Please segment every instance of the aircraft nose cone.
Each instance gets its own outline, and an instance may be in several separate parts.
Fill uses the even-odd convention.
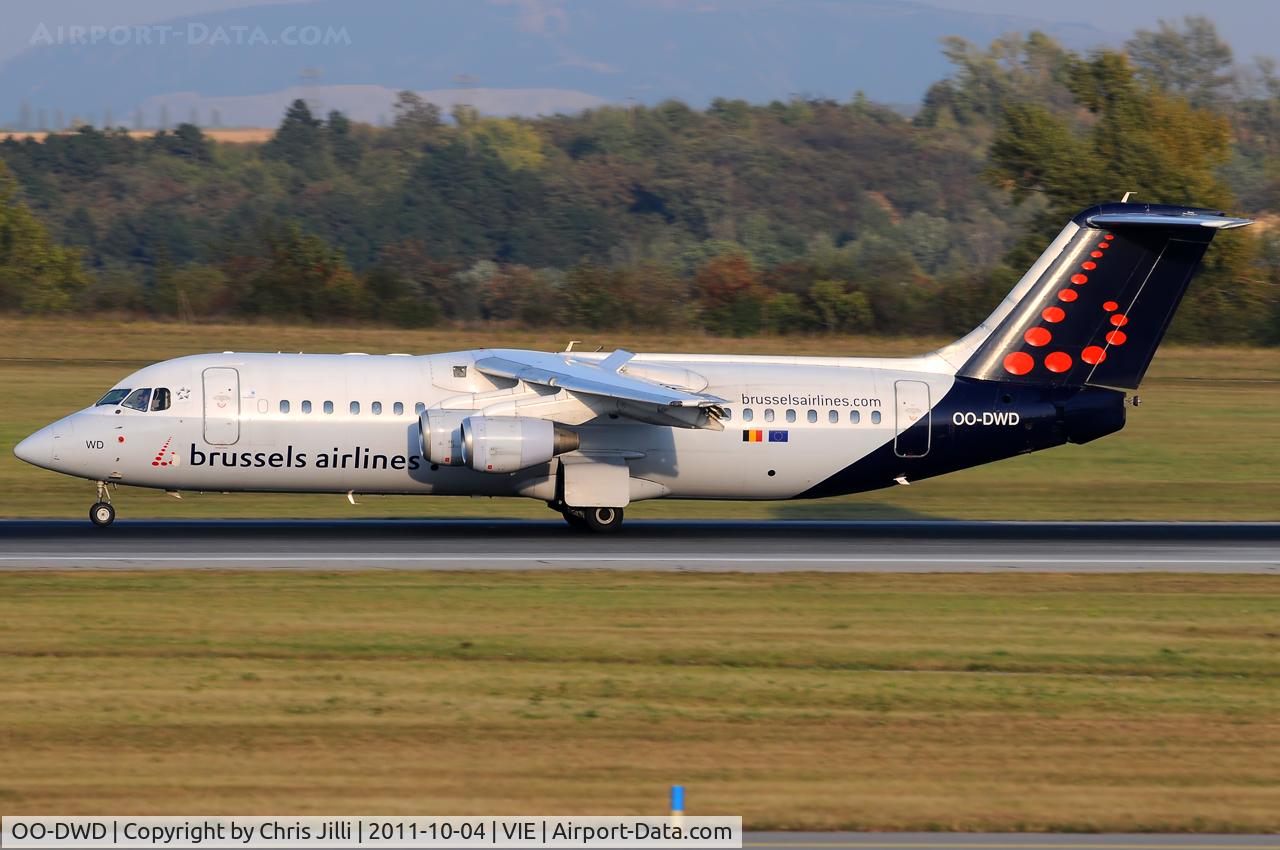
[[[16,457],[25,462],[47,468],[53,460],[54,448],[54,436],[52,427],[46,426],[18,443],[14,448],[14,453]]]

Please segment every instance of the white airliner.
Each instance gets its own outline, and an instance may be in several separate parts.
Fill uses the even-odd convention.
[[[1203,254],[1216,231],[1251,223],[1208,210],[1115,202],[1084,210],[1068,224],[987,320],[965,337],[932,353],[912,359],[604,353],[485,349],[429,355],[200,354],[161,362],[130,374],[95,404],[45,427],[18,444],[14,453],[27,463],[97,482],[98,497],[89,518],[100,527],[112,524],[111,484],[171,490],[521,496],[544,501],[575,527],[616,531],[630,502],[654,498],[775,500],[820,497],[882,488],[1053,446],[1086,442],[1124,427],[1126,391],[1136,389]]]

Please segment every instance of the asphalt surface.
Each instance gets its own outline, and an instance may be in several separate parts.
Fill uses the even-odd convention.
[[[835,850],[842,847],[860,850],[1245,850],[1280,850],[1280,835],[1174,834],[1055,834],[1001,833],[989,834],[967,833],[746,833],[743,844],[744,848],[775,848],[781,850]]]
[[[786,522],[630,521],[620,534],[605,537],[572,531],[559,521],[415,520],[355,521],[122,521],[104,530],[83,521],[0,520],[0,570],[32,569],[386,569],[419,570],[501,569],[512,570],[561,569],[781,572],[1155,572],[1280,574],[1280,523],[1235,524],[884,522]]]

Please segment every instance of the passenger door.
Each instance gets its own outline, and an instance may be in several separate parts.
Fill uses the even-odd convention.
[[[895,454],[901,457],[923,457],[929,452],[931,438],[929,385],[925,382],[912,380],[897,380],[895,384]]]
[[[211,367],[203,371],[204,409],[204,436],[207,443],[214,445],[233,445],[239,440],[240,415],[239,375],[237,369],[226,367]]]

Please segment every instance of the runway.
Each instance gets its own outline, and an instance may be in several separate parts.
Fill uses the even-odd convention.
[[[1280,850],[1280,835],[1186,834],[1055,834],[1033,833],[824,833],[774,832],[744,834],[743,848],[773,848],[777,850],[842,850],[847,847],[859,850]]]
[[[94,570],[149,569],[334,570],[529,570],[574,569],[775,572],[1151,572],[1280,574],[1280,524],[1014,523],[953,522],[631,521],[619,535],[605,537],[573,532],[559,521],[415,520],[353,521],[193,521],[123,520],[104,530],[84,521],[0,521],[0,570],[45,569]]]

